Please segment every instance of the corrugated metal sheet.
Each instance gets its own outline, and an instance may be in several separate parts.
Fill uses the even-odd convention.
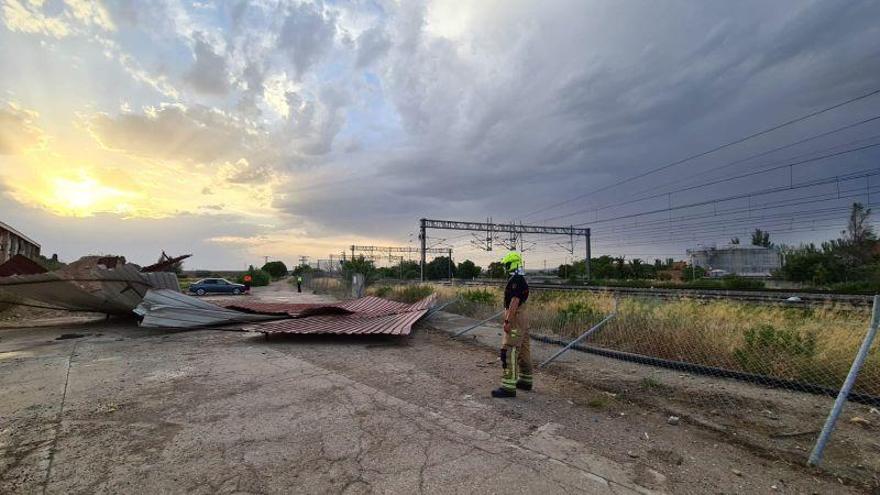
[[[288,316],[293,318],[323,314],[350,314],[351,312],[335,304],[314,304],[269,303],[254,301],[232,301],[230,302],[224,302],[220,305],[226,308],[244,312],[271,315]]]
[[[303,318],[282,320],[246,327],[247,331],[269,334],[365,334],[408,335],[411,331],[413,324],[423,317],[427,310],[421,310],[412,312],[370,317],[353,315],[335,316],[318,316]]]
[[[64,309],[76,311],[91,311],[109,314],[130,314],[151,286],[141,275],[135,265],[125,265],[115,269],[94,268],[90,273],[72,278],[61,275],[57,272],[26,276],[0,277],[0,299],[15,302],[26,300],[36,301],[58,309]]]
[[[178,277],[175,273],[165,272],[159,272],[143,273],[142,271],[141,276],[150,284],[153,289],[168,289],[180,292],[180,286]]]
[[[178,291],[166,289],[150,289],[142,301],[133,311],[143,317],[141,327],[187,328],[194,328],[241,323],[250,323],[260,321],[265,321],[277,318],[277,316],[247,313],[221,307],[181,293]]]
[[[159,287],[179,291],[179,284],[174,274],[141,274],[138,265],[126,264],[123,257],[85,257],[57,271],[33,275],[19,275],[0,278],[0,302],[19,304],[39,303],[41,307],[75,311],[88,311],[110,314],[129,315],[142,300],[149,289]]]
[[[426,299],[410,305],[373,297],[368,297],[340,304],[339,306],[354,312],[343,315],[326,315],[302,317],[264,323],[247,327],[244,330],[269,334],[365,334],[408,335],[415,323],[425,315],[433,303],[435,298],[432,296]]]

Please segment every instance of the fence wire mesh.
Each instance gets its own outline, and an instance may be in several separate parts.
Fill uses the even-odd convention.
[[[567,367],[573,356],[563,355],[555,365],[557,371],[580,374],[578,379],[612,394],[619,400],[629,400],[657,408],[729,434],[736,433],[738,440],[799,459],[806,459],[861,344],[869,324],[870,308],[828,305],[809,308],[785,307],[748,302],[719,300],[705,301],[683,298],[628,296],[618,298],[617,316],[569,352],[588,367]],[[824,459],[840,475],[880,485],[880,444],[877,433],[880,428],[880,346],[875,342],[859,375]],[[532,291],[528,304],[532,338],[559,345],[567,344],[606,317],[615,308],[614,294],[563,291]],[[479,321],[501,310],[501,289],[410,286],[378,289],[387,297],[398,298],[407,293],[411,299],[434,289],[446,310]],[[500,319],[486,324],[500,327]]]
[[[347,300],[353,298],[352,282],[346,278],[338,274],[319,273],[307,273],[303,275],[303,288],[320,295],[327,295],[339,300]],[[295,284],[295,277],[290,280]]]

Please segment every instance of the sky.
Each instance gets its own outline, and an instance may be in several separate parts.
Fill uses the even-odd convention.
[[[848,204],[880,200],[880,178],[874,177],[880,153],[880,95],[871,95],[692,160],[674,162],[880,89],[880,3],[872,1],[514,1],[354,1],[0,0],[0,219],[41,243],[45,254],[57,253],[67,262],[87,254],[121,254],[140,264],[155,262],[161,252],[194,254],[187,268],[240,269],[269,257],[295,265],[300,255],[323,260],[353,244],[416,246],[419,218],[584,226],[593,229],[593,254],[682,259],[686,249],[746,236],[755,226],[770,230],[774,241],[793,244],[831,238],[845,225]],[[523,240],[527,262],[553,265],[582,256],[583,243],[571,250],[570,239],[535,236]],[[478,250],[470,233],[430,230],[429,246],[454,248],[457,261],[468,257],[484,265],[503,253]]]

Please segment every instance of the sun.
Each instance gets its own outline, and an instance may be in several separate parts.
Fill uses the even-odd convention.
[[[126,194],[122,191],[102,184],[97,180],[88,176],[83,176],[76,179],[64,178],[56,178],[51,181],[50,204],[52,208],[69,215],[80,216],[88,216],[100,212],[117,211],[124,206],[122,202]]]

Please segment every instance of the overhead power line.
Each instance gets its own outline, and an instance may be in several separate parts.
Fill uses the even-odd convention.
[[[852,180],[870,177],[880,174],[880,169],[875,169],[874,172],[865,173],[857,175],[839,176],[800,183],[795,185],[778,187],[706,200],[643,212],[630,214],[609,218],[574,224],[575,226],[592,225],[622,220],[701,206],[711,205],[717,203],[760,196],[777,193],[790,190],[794,190],[826,184],[832,184],[836,182]]]
[[[880,146],[880,142],[872,144],[808,159],[778,165],[770,168],[749,172],[735,176],[715,180],[662,193],[658,193],[654,195],[643,198],[616,203],[599,209],[590,208],[550,218],[546,221],[550,221],[591,212],[597,212],[601,210],[657,198],[670,196],[677,193],[703,188],[770,172],[800,166],[835,157],[866,150]]]
[[[880,93],[880,88],[838,103],[781,123],[738,139],[728,142],[705,151],[697,153],[639,174],[620,180],[608,185],[597,188],[563,201],[552,204],[525,214],[519,218],[525,218],[578,200],[619,186],[623,184],[649,176],[659,172],[717,152],[794,124],[873,96]]]
[[[880,120],[880,116],[871,118],[830,131],[787,145],[769,150],[737,160],[723,164],[717,167],[689,176],[685,184],[689,183],[693,184],[694,179],[705,176],[733,165],[743,163],[759,157],[821,137],[869,122]],[[834,151],[843,147],[865,142],[880,138],[880,134],[872,136],[798,154],[783,160],[778,160],[760,165],[761,168],[776,165],[819,153]],[[679,180],[673,180],[659,186],[653,186],[634,194],[635,198],[627,202],[638,202],[679,192],[684,189],[661,192],[656,191],[664,191],[670,186],[680,186],[683,182]],[[610,202],[579,211],[583,212],[598,212],[621,204]],[[704,184],[695,184],[692,188],[704,187]],[[651,196],[642,196],[649,192]],[[755,173],[761,173],[755,169]],[[543,218],[542,222],[548,220]]]

